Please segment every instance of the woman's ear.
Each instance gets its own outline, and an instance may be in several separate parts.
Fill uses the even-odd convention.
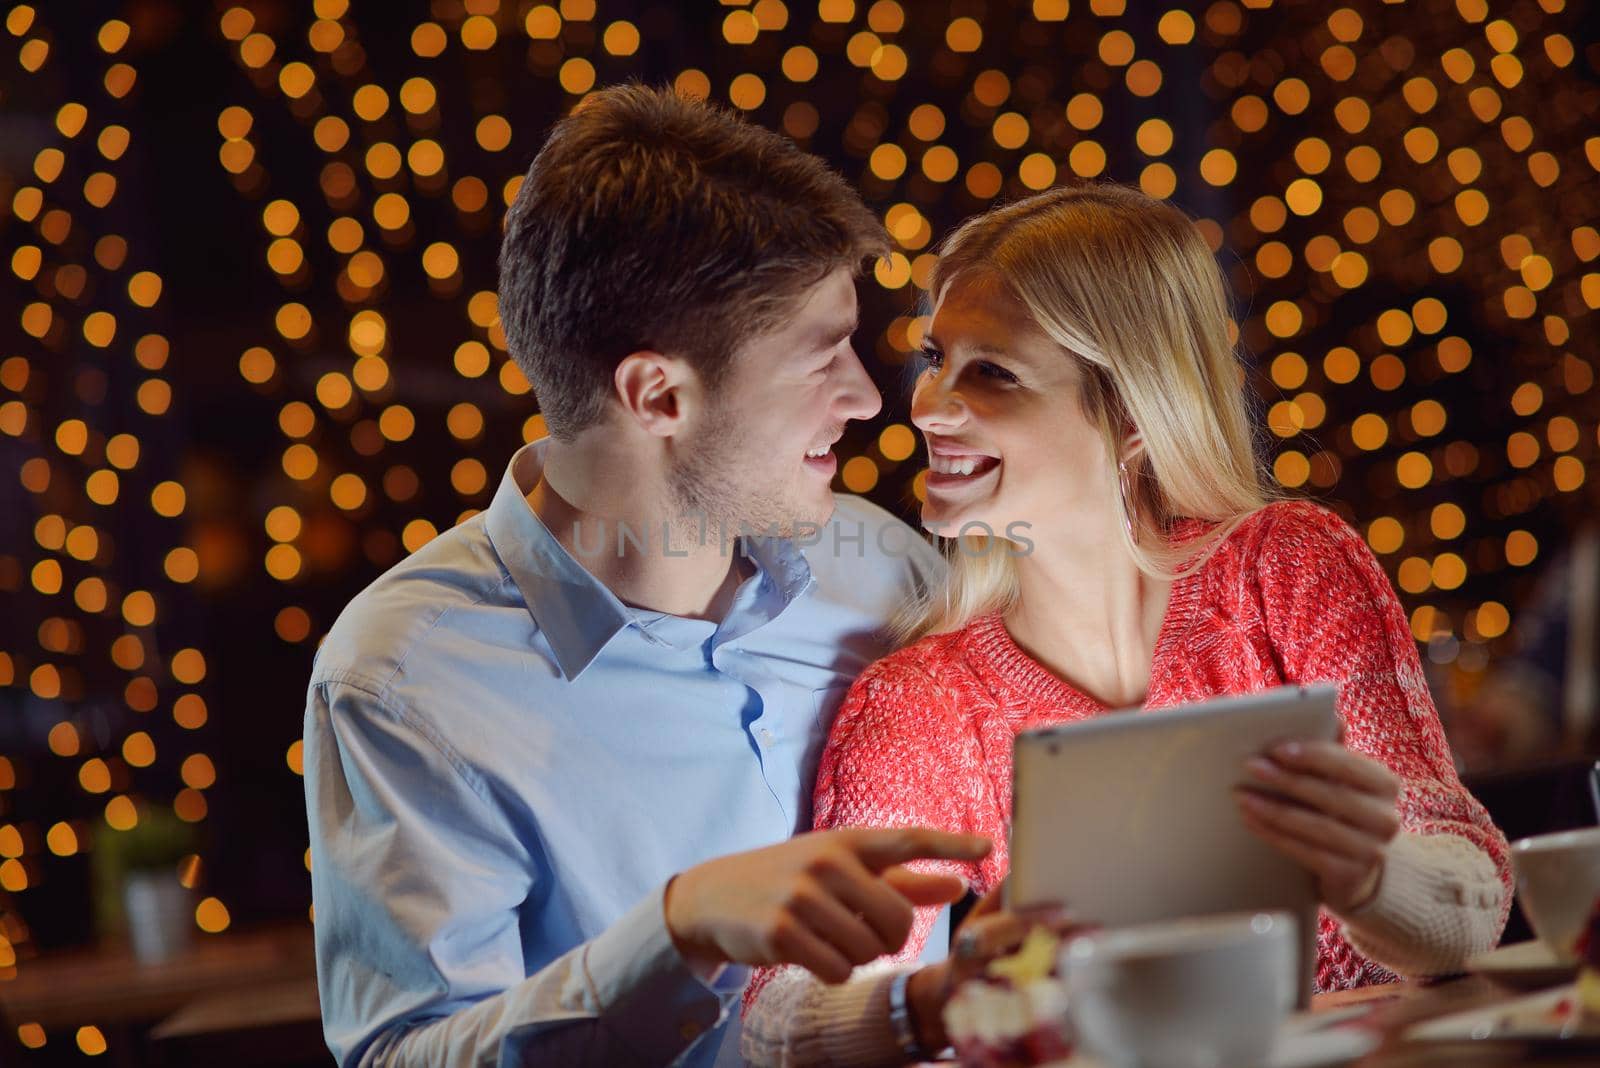
[[[1124,437],[1118,462],[1125,464],[1130,463],[1144,451],[1145,445],[1141,434],[1135,429],[1131,429]]]

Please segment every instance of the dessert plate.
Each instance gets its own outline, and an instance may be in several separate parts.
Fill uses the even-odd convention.
[[[1470,971],[1504,986],[1522,990],[1538,990],[1574,981],[1578,968],[1577,964],[1562,962],[1540,941],[1532,940],[1503,946],[1472,958],[1467,965]]]
[[[1600,1047],[1600,1018],[1577,1013],[1576,984],[1569,984],[1496,1004],[1449,1015],[1415,1025],[1406,1031],[1404,1038],[1415,1041],[1502,1041],[1557,1046],[1567,1049]]]

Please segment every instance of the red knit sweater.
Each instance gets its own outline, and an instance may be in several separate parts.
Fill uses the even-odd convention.
[[[1398,808],[1404,830],[1420,834],[1455,834],[1473,843],[1491,858],[1506,889],[1500,922],[1512,899],[1506,838],[1458,781],[1406,619],[1387,577],[1360,536],[1338,517],[1313,503],[1277,502],[1244,520],[1197,572],[1175,582],[1153,656],[1145,708],[1159,708],[1295,683],[1336,682],[1347,747],[1385,763],[1404,781]],[[963,875],[980,895],[1001,881],[1009,866],[1007,843],[1011,805],[1013,737],[1024,729],[1105,714],[1108,708],[1047,671],[1015,644],[998,616],[987,616],[953,632],[926,637],[870,666],[856,681],[836,717],[820,766],[814,801],[814,827],[922,825],[985,834],[996,849],[980,865],[927,865]],[[1324,911],[1320,922],[1317,988],[1327,990],[1393,980],[1393,973],[1360,955],[1342,936],[1339,923]],[[923,948],[938,910],[922,909],[899,959],[914,960]]]

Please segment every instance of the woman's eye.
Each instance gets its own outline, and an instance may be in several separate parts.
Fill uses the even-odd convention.
[[[943,358],[943,353],[936,350],[926,349],[921,349],[921,357],[931,366],[937,368],[942,364]]]
[[[1005,381],[1016,382],[1016,377],[1012,373],[996,364],[985,361],[979,364],[980,374]]]

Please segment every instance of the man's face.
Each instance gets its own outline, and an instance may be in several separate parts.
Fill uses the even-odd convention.
[[[830,484],[838,466],[832,448],[849,420],[870,418],[881,409],[881,397],[853,349],[850,339],[857,326],[857,302],[852,272],[840,268],[804,294],[794,315],[771,331],[747,340],[734,355],[731,367],[703,420],[686,436],[673,473],[674,490],[684,508],[723,523],[736,535],[741,525],[791,536],[801,524],[822,524],[835,508]]]

